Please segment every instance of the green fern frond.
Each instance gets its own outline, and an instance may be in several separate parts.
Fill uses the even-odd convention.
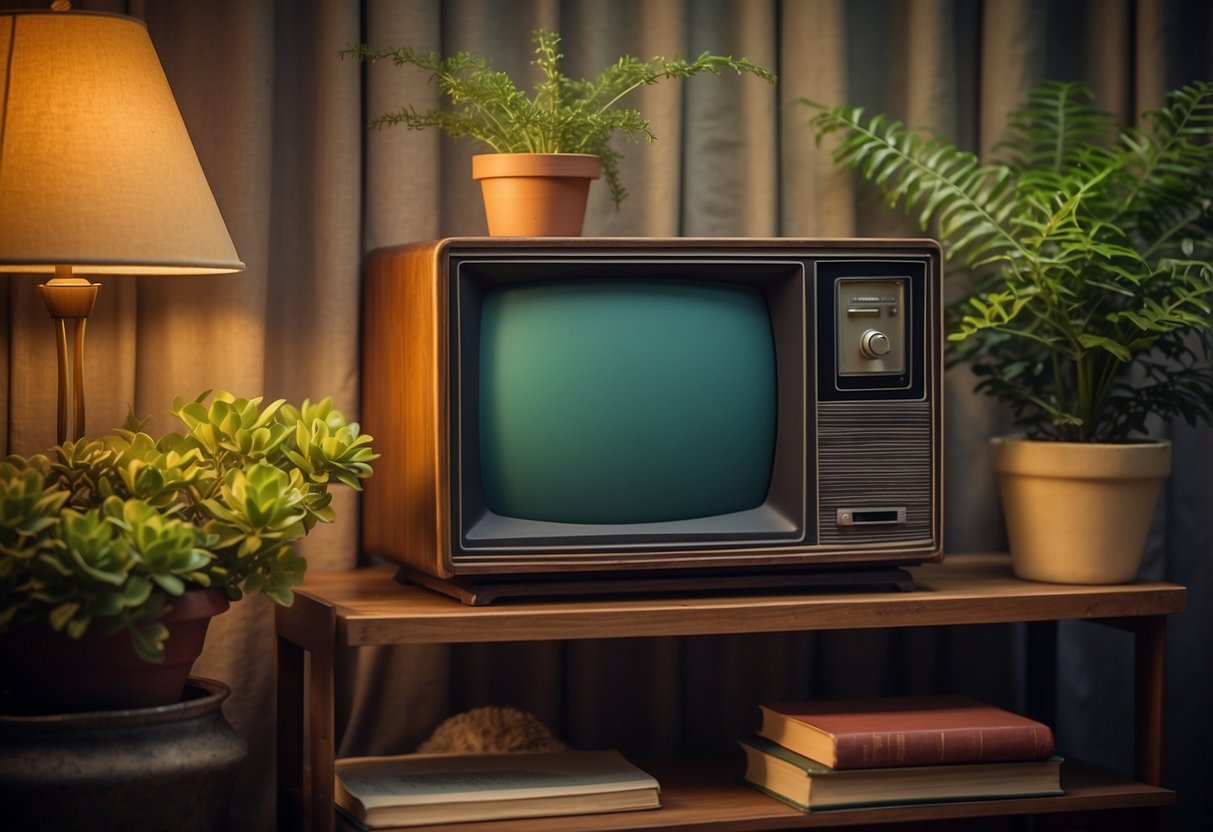
[[[982,166],[975,155],[959,150],[939,138],[906,129],[901,123],[880,115],[864,120],[862,108],[826,108],[811,120],[818,142],[831,133],[843,132],[843,139],[834,152],[834,159],[855,169],[882,192],[890,208],[902,207],[906,214],[915,215],[924,230],[934,221],[949,256],[971,266],[985,258],[1022,248],[1018,240],[1010,231],[1008,221],[1013,210],[1011,199],[1014,190],[1006,167]],[[802,103],[821,109],[822,105],[801,98]]]
[[[1126,182],[1117,210],[1122,221],[1136,228],[1141,237],[1150,241],[1150,252],[1175,253],[1182,244],[1184,233],[1197,230],[1207,238],[1213,231],[1213,83],[1197,82],[1171,92],[1164,107],[1144,113],[1145,129],[1125,131],[1121,138],[1121,152],[1131,176]]]
[[[1115,125],[1109,114],[1093,106],[1094,95],[1088,86],[1080,82],[1064,82],[1046,81],[1031,92],[1026,107],[1011,114],[1008,120],[1008,138],[996,146],[997,150],[1006,153],[1015,172],[1048,170],[1061,173],[1081,168],[1092,149],[1109,144],[1115,134]]]
[[[774,84],[774,74],[747,59],[704,53],[692,60],[656,58],[646,61],[625,55],[592,81],[569,78],[562,73],[559,34],[541,29],[533,31],[534,57],[532,61],[541,76],[529,97],[505,73],[494,71],[487,60],[462,52],[449,57],[405,48],[382,50],[365,45],[347,47],[338,54],[373,62],[385,59],[426,70],[439,91],[449,100],[450,107],[419,112],[409,106],[371,118],[371,127],[402,125],[410,129],[439,128],[455,139],[470,138],[499,153],[586,153],[600,156],[604,177],[617,206],[627,194],[619,179],[620,152],[609,144],[617,132],[634,142],[654,140],[649,124],[638,111],[621,106],[621,100],[638,88],[669,79],[684,78],[703,73],[720,74],[727,70],[754,75]]]

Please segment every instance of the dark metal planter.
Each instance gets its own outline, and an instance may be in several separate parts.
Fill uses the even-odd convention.
[[[56,830],[146,832],[218,832],[225,828],[231,794],[238,768],[247,755],[247,746],[224,717],[220,707],[231,691],[226,685],[209,679],[190,678],[181,700],[175,704],[136,709],[28,716],[0,714],[0,825],[11,832]]]

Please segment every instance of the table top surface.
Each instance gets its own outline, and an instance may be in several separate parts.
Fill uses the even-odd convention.
[[[795,590],[680,592],[527,600],[505,599],[486,606],[469,606],[432,590],[397,581],[395,567],[385,566],[333,573],[310,573],[291,608],[278,608],[279,631],[287,637],[316,618],[334,621],[338,643],[351,646],[372,644],[486,642],[925,626],[1081,619],[1105,619],[1168,615],[1185,609],[1186,588],[1172,583],[1143,581],[1114,585],[1068,585],[1031,582],[1015,578],[1006,554],[955,554],[938,564],[912,566],[913,591],[851,591]]]

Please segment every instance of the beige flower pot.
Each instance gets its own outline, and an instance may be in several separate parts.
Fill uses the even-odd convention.
[[[996,438],[991,440],[992,461],[998,477],[1014,570],[1018,577],[1045,582],[1085,584],[1124,583],[1136,579],[1160,486],[1171,470],[1171,443],[1163,441],[1122,444],[1074,443],[1029,440],[1021,438]]]
[[[586,154],[515,154],[478,154],[472,158],[472,176],[481,183],[489,234],[493,236],[581,236],[590,183],[601,175],[601,161],[598,156]]]

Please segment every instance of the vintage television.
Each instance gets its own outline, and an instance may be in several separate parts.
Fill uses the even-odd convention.
[[[900,566],[941,559],[941,253],[935,241],[914,239],[454,238],[374,251],[364,265],[362,421],[381,455],[363,498],[363,545],[369,553],[400,563],[403,575],[477,604],[507,593],[642,590],[667,586],[753,586],[896,579]]]

